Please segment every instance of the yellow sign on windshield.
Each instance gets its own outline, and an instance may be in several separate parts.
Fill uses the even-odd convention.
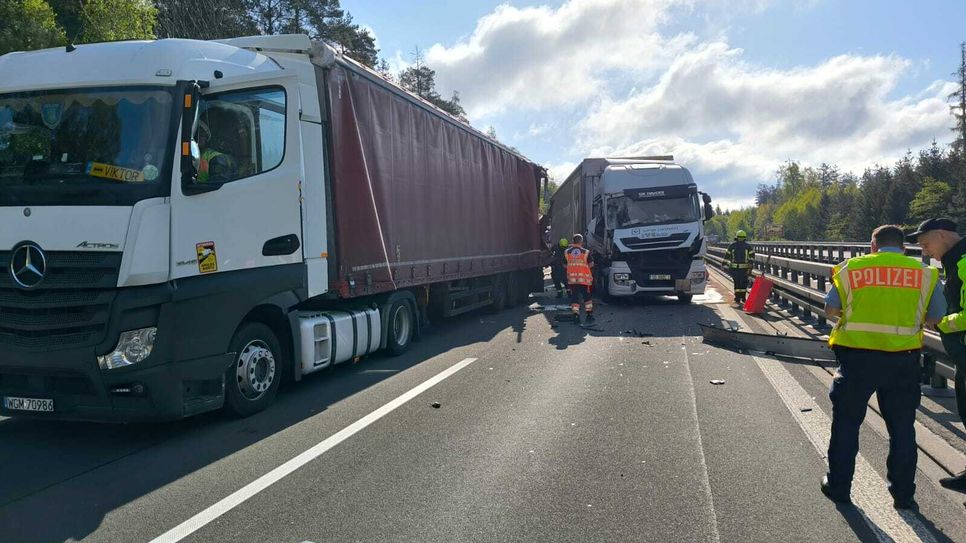
[[[124,168],[108,164],[94,162],[90,164],[88,174],[92,176],[123,182],[132,183],[139,183],[144,181],[144,176],[142,171],[133,169]]]

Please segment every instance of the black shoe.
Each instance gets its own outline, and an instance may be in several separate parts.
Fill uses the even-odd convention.
[[[587,324],[591,324],[595,322],[596,320],[593,314],[588,314],[585,321]]]
[[[966,470],[965,470],[956,475],[940,479],[940,483],[943,487],[960,492],[966,493]]]
[[[821,491],[826,497],[834,502],[844,504],[852,504],[851,499],[848,493],[841,493],[833,492],[827,476],[823,476],[821,483]]]
[[[918,511],[919,507],[916,501],[911,497],[903,499],[895,498],[893,505],[895,509],[900,510]]]

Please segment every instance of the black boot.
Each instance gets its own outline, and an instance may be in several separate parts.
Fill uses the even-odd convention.
[[[828,480],[828,476],[823,476],[820,487],[823,494],[829,499],[837,503],[844,504],[852,504],[849,492],[834,491],[831,486]]]

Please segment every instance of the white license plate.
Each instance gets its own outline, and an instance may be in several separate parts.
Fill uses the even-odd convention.
[[[40,399],[16,397],[3,397],[4,407],[9,410],[29,411],[38,412],[54,412],[54,403],[52,399]]]
[[[652,274],[649,276],[650,280],[671,280],[672,276],[668,274]]]

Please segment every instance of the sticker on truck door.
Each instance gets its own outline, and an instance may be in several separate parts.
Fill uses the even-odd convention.
[[[209,241],[196,244],[197,260],[199,272],[203,274],[217,272],[217,256],[214,242]]]

